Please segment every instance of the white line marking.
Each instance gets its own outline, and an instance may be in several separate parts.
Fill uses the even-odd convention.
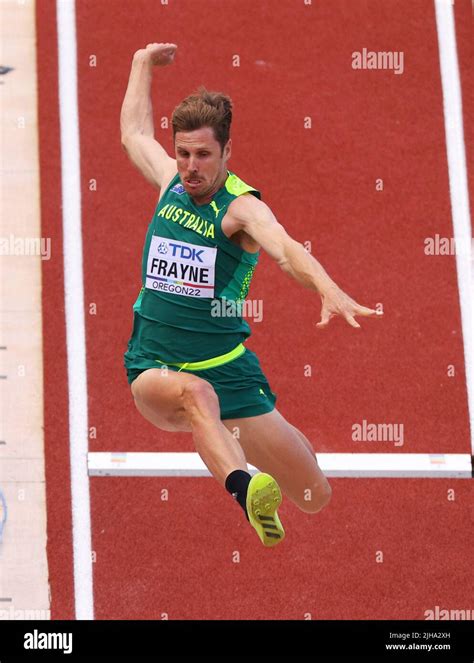
[[[452,3],[448,0],[435,0],[435,4],[440,60],[449,179],[454,235],[456,241],[463,249],[456,254],[456,259],[464,345],[472,453],[474,454],[474,354],[473,335],[474,325],[472,301],[471,258],[464,248],[471,246],[471,226],[464,137],[463,130],[462,99],[455,30],[455,24]]]
[[[64,268],[69,403],[69,425],[74,565],[75,607],[76,620],[94,620],[89,480],[87,469],[88,437],[87,388],[82,254],[80,156],[77,86],[77,58],[75,8],[74,0],[56,0],[57,12],[61,146],[62,198],[63,206]]]
[[[318,453],[317,457],[320,467],[328,477],[400,477],[405,478],[414,477],[439,478],[448,477],[471,478],[471,457],[467,454],[420,454],[398,453]],[[89,476],[180,476],[207,477],[211,475],[198,453],[131,452],[133,453],[93,452],[88,454]],[[255,467],[248,466],[252,474],[257,471]]]

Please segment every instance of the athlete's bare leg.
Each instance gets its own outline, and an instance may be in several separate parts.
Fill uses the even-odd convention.
[[[221,422],[218,398],[212,386],[204,380],[190,374],[155,368],[144,370],[133,382],[131,388],[137,409],[145,418],[160,429],[175,432],[180,431],[191,432],[197,451],[213,476],[224,486],[226,477],[235,470],[239,469],[249,471],[243,450],[236,439]]]
[[[330,501],[331,489],[327,480],[318,465],[311,444],[303,434],[286,420],[275,408],[272,412],[260,416],[238,419],[227,419],[223,422],[230,432],[237,433],[239,442],[245,454],[248,463],[252,464],[262,472],[268,473],[274,477],[283,491],[299,508],[308,513],[317,513]]]

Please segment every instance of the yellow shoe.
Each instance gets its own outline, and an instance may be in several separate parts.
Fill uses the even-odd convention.
[[[284,539],[285,533],[279,518],[277,514],[277,510],[281,503],[282,499],[281,491],[275,479],[267,473],[257,473],[252,478],[249,483],[246,501],[246,505],[250,523],[256,530],[264,546],[271,547],[276,545]]]

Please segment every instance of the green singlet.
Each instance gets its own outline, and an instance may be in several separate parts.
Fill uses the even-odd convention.
[[[124,359],[130,384],[142,371],[153,367],[194,373],[212,384],[219,398],[222,419],[257,415],[272,411],[277,397],[271,390],[254,353],[242,345],[252,332],[241,315],[242,309],[260,253],[249,253],[235,244],[223,233],[221,225],[230,203],[239,195],[250,193],[260,198],[259,192],[229,171],[226,181],[209,204],[198,206],[186,192],[177,173],[174,177],[157,206],[146,235],[142,261],[142,287],[133,308],[134,314],[133,330]]]

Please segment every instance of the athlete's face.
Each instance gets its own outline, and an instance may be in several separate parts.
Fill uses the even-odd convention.
[[[175,148],[178,171],[183,185],[187,193],[202,204],[210,202],[216,192],[223,184],[227,175],[227,164],[231,151],[231,142],[230,138],[223,151],[215,137],[212,128],[205,127],[197,130],[186,132],[177,132],[175,136]]]

